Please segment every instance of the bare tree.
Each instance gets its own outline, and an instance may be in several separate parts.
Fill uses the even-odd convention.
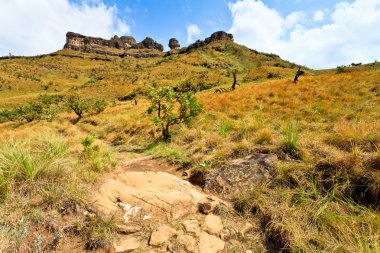
[[[294,83],[297,83],[299,77],[305,73],[305,72],[301,70],[301,67],[299,67],[294,79]]]
[[[237,79],[236,75],[236,71],[234,71],[233,74],[233,78],[234,80],[232,85],[231,90],[235,90],[236,89]]]

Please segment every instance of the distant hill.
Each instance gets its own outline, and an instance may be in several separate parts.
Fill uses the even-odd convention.
[[[10,105],[27,101],[42,93],[62,93],[75,91],[109,99],[116,99],[130,92],[138,86],[159,85],[165,85],[176,86],[184,82],[190,81],[200,83],[206,88],[210,88],[221,85],[230,85],[232,81],[231,71],[237,71],[238,83],[254,82],[270,79],[289,78],[295,73],[297,65],[282,59],[277,55],[258,52],[241,45],[234,43],[232,35],[222,32],[216,32],[203,41],[198,41],[188,47],[182,48],[177,47],[166,53],[162,52],[163,47],[150,38],[138,43],[131,37],[114,37],[110,40],[89,37],[69,32],[64,49],[51,54],[33,57],[9,57],[0,61],[0,94],[4,99],[0,102],[0,106]]]

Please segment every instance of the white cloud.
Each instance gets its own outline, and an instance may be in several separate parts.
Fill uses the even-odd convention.
[[[323,20],[325,16],[324,12],[321,10],[319,10],[315,12],[313,18],[313,19],[315,22],[319,22],[323,21]]]
[[[301,15],[293,13],[286,17],[282,17],[277,11],[268,7],[261,0],[241,0],[229,4],[233,19],[233,23],[230,32],[233,33],[237,42],[243,44],[261,51],[272,52],[278,54],[286,59],[315,68],[327,68],[354,62],[369,62],[380,58],[380,31],[378,28],[380,25],[380,0],[356,0],[352,3],[347,3],[343,2],[336,5],[329,18],[332,19],[330,23],[311,28],[307,28]]]
[[[187,42],[190,43],[194,41],[194,37],[199,37],[201,33],[199,27],[196,25],[194,24],[190,24],[192,25],[187,26]]]
[[[80,3],[75,4],[67,0],[38,0],[34,1],[26,0],[0,0],[0,55],[4,55],[11,53],[18,55],[33,55],[53,52],[62,48],[65,42],[65,35],[67,31],[71,31],[81,33],[87,35],[108,38],[116,34],[121,35],[130,33],[130,27],[122,20],[117,17],[117,11],[116,7],[106,5],[100,0],[84,0]]]

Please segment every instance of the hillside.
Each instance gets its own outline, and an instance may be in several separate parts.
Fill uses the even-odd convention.
[[[289,77],[293,75],[295,64],[285,61],[274,55],[260,53],[237,44],[229,40],[216,40],[198,49],[185,53],[178,54],[178,50],[166,55],[156,56],[160,52],[153,49],[127,49],[128,54],[143,54],[155,56],[142,58],[134,56],[123,57],[100,55],[67,49],[60,50],[56,53],[40,57],[34,57],[0,60],[0,92],[2,99],[0,106],[12,104],[32,99],[42,93],[67,93],[73,91],[77,91],[81,93],[108,99],[116,99],[130,93],[135,87],[145,87],[154,84],[159,86],[166,85],[175,86],[185,82],[190,78],[197,84],[201,84],[207,87],[232,84],[232,71],[237,69],[239,83],[243,83],[268,79],[268,75],[272,78]],[[106,50],[116,50],[111,47]],[[23,99],[16,99],[19,95]]]
[[[208,252],[380,252],[380,247],[380,63],[327,70],[306,70],[297,83],[292,82],[299,65],[284,60],[273,54],[261,53],[224,38],[211,41],[212,37],[188,47],[164,53],[156,49],[140,48],[117,49],[123,55],[116,56],[65,49],[46,56],[0,59],[0,109],[11,110],[32,101],[39,102],[44,94],[65,96],[50,108],[53,116],[27,122],[19,117],[9,120],[3,116],[0,126],[0,252],[83,252],[88,249],[97,252],[113,252],[120,240],[128,240],[129,245],[138,245],[134,252],[198,252],[200,245],[218,244]],[[152,123],[152,116],[147,113],[150,103],[146,93],[149,87],[185,87],[189,84],[197,90],[195,97],[203,106],[203,111],[189,122],[172,126],[171,141],[162,141],[160,129]],[[65,98],[74,94],[107,102],[108,106],[97,113],[87,113],[79,118],[67,108]],[[120,225],[128,200],[152,206],[151,214],[160,213],[160,219],[142,219]],[[200,206],[201,213],[192,211],[194,195],[207,199],[210,209]],[[157,234],[166,238],[162,243],[151,243]],[[231,92],[234,71],[239,85]],[[201,227],[195,233],[189,232],[189,224]],[[114,216],[103,207],[118,210]],[[149,191],[156,193],[149,199]],[[220,94],[214,91],[225,88]],[[170,218],[162,216],[170,212]]]

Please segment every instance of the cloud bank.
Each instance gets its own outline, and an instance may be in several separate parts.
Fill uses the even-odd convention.
[[[232,26],[229,31],[234,35],[236,42],[243,44],[261,51],[275,53],[286,59],[315,68],[329,68],[344,64],[349,64],[353,62],[369,62],[380,59],[380,0],[356,0],[352,3],[341,2],[328,12],[324,10],[317,11],[309,18],[307,13],[299,12],[292,13],[286,17],[281,16],[277,11],[268,7],[261,0],[240,0],[234,3],[229,3],[233,21]],[[320,22],[328,19],[327,23]]]
[[[192,24],[188,26],[187,27],[187,41],[188,43],[192,43],[194,41],[194,37],[199,37],[201,33],[199,27],[197,25],[193,24]]]
[[[84,0],[79,3],[74,3],[67,0],[0,0],[0,55],[6,55],[9,53],[16,55],[32,55],[48,53],[55,51],[63,47],[65,40],[65,35],[67,31],[82,33],[86,35],[108,38],[116,34],[120,35],[130,33],[130,28],[126,22],[117,17],[117,9],[113,6],[109,7],[99,0]]]

